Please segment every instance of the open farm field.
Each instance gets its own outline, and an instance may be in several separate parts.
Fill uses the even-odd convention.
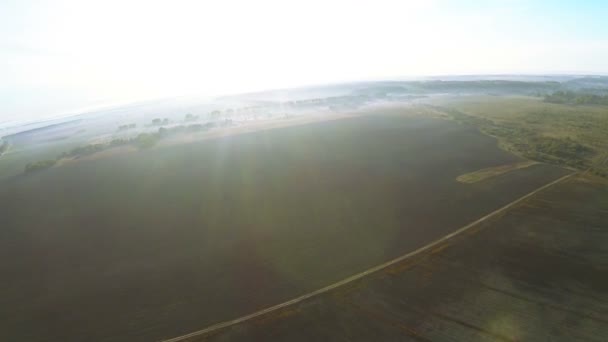
[[[1,182],[0,272],[5,276],[0,286],[0,341],[146,341],[172,337],[259,310],[332,283],[423,246],[570,172],[558,167],[540,163],[470,184],[455,181],[459,175],[524,160],[498,148],[496,141],[470,126],[411,113],[411,109],[388,109],[379,114],[255,132],[171,146],[159,146],[133,153],[111,154],[101,158],[87,158]]]
[[[608,182],[597,177],[577,175],[533,195],[504,213],[477,225],[465,233],[443,242],[432,249],[369,276],[313,298],[229,327],[180,341],[368,341],[373,340],[396,341],[604,341],[608,333],[608,215]]]

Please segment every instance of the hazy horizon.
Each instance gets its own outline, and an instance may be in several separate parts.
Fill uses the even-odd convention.
[[[9,1],[0,5],[0,76],[4,81],[0,86],[0,122],[8,122],[41,119],[119,103],[187,95],[213,96],[329,83],[431,76],[484,75],[599,75],[608,73],[608,25],[604,25],[608,4],[600,2],[495,0],[480,5],[469,1],[388,1],[372,2],[324,1],[302,2],[258,1],[252,3],[238,0],[212,4],[189,1]]]
[[[441,80],[459,78],[477,78],[499,80],[503,80],[515,77],[592,77],[608,77],[608,73],[589,73],[585,74],[575,73],[524,73],[502,74],[496,74],[467,74],[433,75],[408,76],[389,78],[374,78],[355,80],[293,85],[284,87],[272,87],[244,90],[236,92],[229,92],[214,94],[201,94],[191,93],[179,95],[136,98],[125,100],[110,101],[106,102],[71,108],[67,110],[56,112],[50,112],[37,116],[28,117],[22,116],[18,116],[2,120],[0,116],[0,126],[17,127],[26,124],[63,119],[90,113],[101,112],[127,106],[147,103],[156,101],[171,100],[182,98],[194,98],[211,101],[214,99],[229,96],[237,96],[285,90],[291,90],[329,86],[347,84],[354,84],[368,82],[387,82]]]

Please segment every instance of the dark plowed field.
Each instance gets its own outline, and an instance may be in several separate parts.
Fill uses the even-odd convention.
[[[597,179],[580,177],[568,180],[538,194],[505,214],[477,226],[473,230],[422,255],[313,299],[190,341],[578,341],[606,341],[608,332],[608,183],[597,183]]]
[[[267,307],[347,277],[426,244],[567,173],[567,171],[542,164],[474,184],[456,183],[456,176],[479,169],[515,162],[519,159],[498,149],[494,140],[466,126],[430,118],[387,114],[270,130],[185,145],[159,148],[92,160],[84,160],[0,183],[0,274],[0,341],[147,341],[175,336]]]

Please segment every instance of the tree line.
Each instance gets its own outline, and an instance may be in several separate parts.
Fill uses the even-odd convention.
[[[203,124],[199,124],[181,125],[169,128],[161,127],[155,132],[140,133],[136,137],[130,138],[120,138],[114,139],[106,143],[89,144],[84,146],[77,147],[69,151],[61,153],[56,159],[50,159],[29,163],[25,167],[24,173],[29,173],[46,169],[52,167],[60,160],[66,158],[78,158],[90,155],[110,148],[129,145],[134,146],[140,149],[144,149],[152,147],[158,143],[162,138],[179,133],[194,133],[208,130],[214,127],[220,127],[227,126],[232,124],[232,120],[223,120],[218,122],[211,122]]]
[[[132,129],[136,128],[136,124],[132,123],[130,124],[128,124],[122,125],[118,127],[118,131],[123,131]]]
[[[608,95],[600,95],[584,93],[578,93],[570,91],[559,91],[552,94],[546,95],[544,98],[545,102],[564,104],[585,105],[583,104],[604,105],[608,105]]]

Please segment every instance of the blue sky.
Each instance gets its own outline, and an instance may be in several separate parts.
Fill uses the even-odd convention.
[[[432,0],[428,1],[378,0],[372,1],[336,0],[281,1],[277,0],[175,1],[133,0],[1,0],[0,8],[0,122],[53,116],[99,105],[151,98],[189,94],[209,95],[328,82],[423,75],[517,73],[608,73],[608,1],[525,1],[521,0],[467,1]]]

